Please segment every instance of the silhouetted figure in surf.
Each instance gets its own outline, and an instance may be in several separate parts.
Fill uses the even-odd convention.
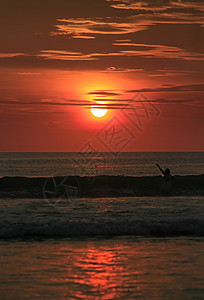
[[[168,168],[165,169],[165,172],[157,163],[156,165],[159,169],[161,172],[163,176],[162,181],[160,186],[160,190],[163,192],[168,193],[170,193],[172,189],[172,177],[170,171],[170,169]]]

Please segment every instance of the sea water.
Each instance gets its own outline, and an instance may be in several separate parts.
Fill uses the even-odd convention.
[[[204,243],[204,197],[200,195],[193,196],[184,195],[178,196],[133,197],[77,198],[70,202],[66,199],[60,199],[62,205],[55,206],[47,199],[16,199],[4,198],[0,199],[0,255],[1,259],[0,280],[0,299],[158,299],[203,299],[204,295],[203,265]],[[102,157],[92,157],[97,163],[95,167],[87,166],[89,174],[96,175],[96,171],[105,175],[154,176],[159,175],[154,163],[159,163],[164,168],[169,167],[174,175],[198,175],[203,174],[203,167],[204,157],[203,153],[127,153],[114,157],[110,154],[106,154]],[[0,164],[1,176],[27,176],[31,177],[50,176],[56,173],[60,175],[76,175],[83,176],[81,168],[73,168],[73,164],[78,158],[78,154],[56,153],[0,153]],[[101,162],[106,157],[106,164]]]
[[[41,176],[45,177],[50,176],[59,176],[76,175],[80,176],[91,175],[112,175],[135,176],[154,176],[160,174],[155,164],[157,163],[161,165],[164,169],[168,167],[170,168],[173,175],[199,175],[204,173],[204,152],[178,152],[172,153],[152,152],[148,153],[136,152],[134,153],[88,153],[86,156],[82,153],[0,153],[0,176],[27,176],[36,177]]]
[[[203,238],[149,238],[124,236],[111,238],[102,237],[62,239],[36,240],[24,241],[26,240],[2,241],[0,246],[1,256],[0,287],[1,299],[87,299],[119,299],[123,300],[130,299],[162,300],[203,299]]]

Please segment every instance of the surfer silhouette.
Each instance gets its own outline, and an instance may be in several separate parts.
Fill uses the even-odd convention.
[[[165,172],[157,163],[156,165],[159,169],[161,172],[163,176],[162,181],[160,186],[160,190],[163,192],[167,192],[167,193],[171,192],[172,186],[172,177],[170,171],[170,169],[168,168],[165,169]]]

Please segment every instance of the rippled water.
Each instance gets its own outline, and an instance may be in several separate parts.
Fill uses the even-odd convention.
[[[61,175],[59,176],[76,175],[82,176],[89,175],[102,175],[147,176],[154,176],[159,174],[158,169],[154,166],[158,162],[163,168],[170,167],[173,175],[199,175],[204,173],[204,152],[196,153],[140,153],[135,152],[135,153],[118,153],[113,154],[109,153],[90,153],[85,155],[80,153],[0,153],[0,176],[52,176]]]
[[[57,206],[45,199],[1,199],[0,204],[0,238],[12,239],[19,238],[27,239],[32,237],[45,238],[61,238],[71,236],[100,236],[104,235],[109,236],[127,235],[160,236],[166,237],[171,236],[179,236],[183,235],[190,236],[204,236],[204,196],[198,196],[192,197],[186,196],[180,197],[133,197],[111,198],[84,198],[76,199],[70,204],[68,199],[58,199]]]
[[[1,299],[119,299],[154,299],[158,300],[187,299],[202,299],[204,291],[203,270],[203,260],[204,240],[200,238],[188,239],[184,238],[176,239],[146,239],[127,236],[109,239],[102,238],[69,240],[32,241],[28,242],[18,241],[14,243],[7,241],[2,242],[0,246],[1,260],[0,285]]]

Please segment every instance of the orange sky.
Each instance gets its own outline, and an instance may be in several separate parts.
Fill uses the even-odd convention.
[[[113,0],[58,0],[42,1],[8,0],[2,2],[0,16],[2,23],[0,30],[1,41],[0,48],[0,151],[80,151],[88,142],[96,151],[204,151],[203,126],[203,90],[202,79],[203,61],[202,14],[204,7],[201,1],[163,0],[159,1]],[[105,105],[109,112],[103,117],[98,119],[92,115],[90,109],[93,104]]]

